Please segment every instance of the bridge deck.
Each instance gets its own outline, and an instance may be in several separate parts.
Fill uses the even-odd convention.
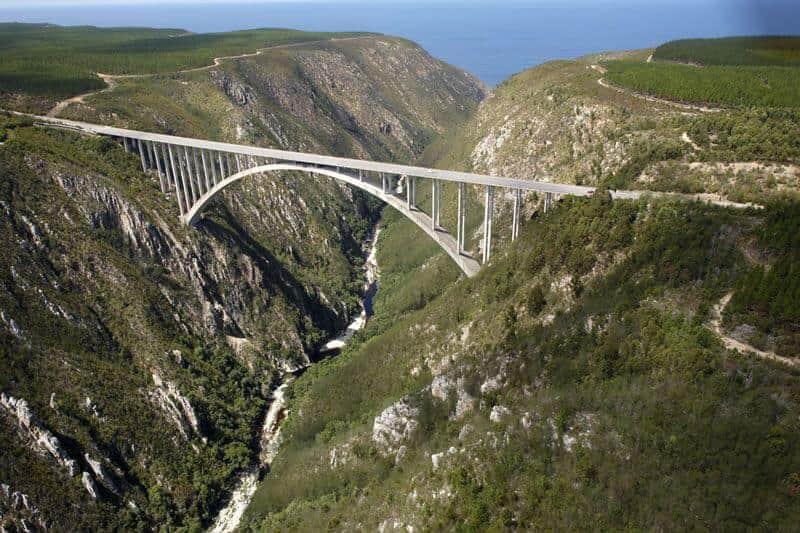
[[[195,148],[270,159],[354,170],[433,179],[487,186],[491,186],[562,195],[589,196],[596,190],[591,187],[494,176],[397,164],[297,152],[205,140],[139,131],[56,118],[36,116],[37,121],[87,133],[141,140]],[[644,193],[639,191],[611,191],[612,197],[632,199],[638,198]]]

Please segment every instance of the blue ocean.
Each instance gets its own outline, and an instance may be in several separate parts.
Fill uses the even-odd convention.
[[[650,47],[675,38],[768,34],[800,34],[800,0],[569,0],[558,2],[550,0],[525,2],[517,0],[482,1],[470,0],[435,3],[414,1],[341,3],[334,1],[321,2],[179,3],[152,3],[68,6],[68,0],[44,7],[3,7],[0,0],[0,21],[43,22],[71,25],[174,27],[197,32],[224,31],[260,27],[279,27],[326,31],[369,31],[401,36],[416,41],[437,57],[471,72],[493,86],[517,72],[549,60],[573,58],[593,52]]]

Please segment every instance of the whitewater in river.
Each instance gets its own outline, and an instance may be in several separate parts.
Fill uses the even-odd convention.
[[[231,533],[237,528],[258,486],[260,472],[272,463],[280,447],[280,424],[287,414],[285,396],[286,390],[295,377],[287,373],[282,384],[273,391],[270,405],[266,413],[259,443],[259,459],[257,465],[242,475],[238,484],[226,506],[219,512],[208,533]],[[370,242],[370,250],[365,263],[365,280],[361,312],[349,326],[338,336],[327,343],[320,351],[321,355],[341,350],[359,330],[363,329],[372,313],[372,299],[377,291],[379,274],[377,259],[377,243],[380,229],[376,228]]]

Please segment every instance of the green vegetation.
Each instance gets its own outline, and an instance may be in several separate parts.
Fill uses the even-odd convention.
[[[10,246],[0,261],[0,282],[7,289],[0,298],[0,308],[15,317],[24,332],[24,339],[15,338],[6,328],[0,328],[0,390],[29,400],[37,416],[61,437],[76,458],[82,449],[99,458],[112,456],[123,469],[111,473],[142,512],[134,512],[110,492],[97,505],[87,505],[79,478],[66,481],[61,473],[3,430],[0,477],[31,496],[45,517],[60,517],[59,526],[66,530],[128,528],[195,526],[210,520],[234,474],[249,465],[263,407],[259,381],[229,348],[204,344],[201,338],[176,329],[170,318],[177,311],[165,300],[159,283],[181,284],[173,275],[144,259],[133,260],[120,228],[77,226],[69,223],[86,216],[74,208],[52,178],[33,172],[23,159],[36,158],[73,176],[77,167],[83,172],[104,173],[107,186],[126,190],[141,203],[163,202],[150,182],[141,179],[136,159],[111,141],[23,128],[14,119],[3,125],[14,132],[0,151],[0,199],[3,209],[0,240],[12,244],[23,225],[54,210],[65,215],[51,218],[41,246]],[[185,443],[169,420],[155,413],[146,391],[152,389],[151,365],[176,370],[164,376],[188,392],[207,443],[191,436]],[[99,271],[87,285],[74,276],[79,266]],[[103,417],[92,417],[84,408],[88,396]],[[148,464],[142,464],[132,450],[147,450]],[[167,359],[177,349],[181,364],[172,366]],[[49,409],[46,399],[53,392],[59,409]],[[158,476],[171,480],[168,487],[158,487]],[[196,452],[185,453],[190,443],[198,447]],[[57,302],[60,315],[51,302]]]
[[[172,29],[67,27],[44,24],[2,23],[0,27],[0,52],[4,60],[0,64],[0,91],[57,97],[69,96],[101,88],[105,84],[95,73],[122,75],[170,73],[177,71],[209,65],[215,57],[255,52],[259,48],[328,39],[335,37],[351,37],[363,34],[310,32],[281,29],[261,29],[222,33],[194,34]]]
[[[689,39],[672,41],[657,47],[653,55],[654,59],[659,60],[675,61],[708,66],[713,65],[785,66],[800,66],[800,36],[759,36],[757,37],[735,37],[711,39]]]
[[[800,205],[783,203],[769,206],[764,225],[759,229],[757,237],[759,246],[766,250],[766,264],[758,264],[737,282],[734,295],[726,309],[725,319],[729,326],[746,323],[756,326],[758,332],[757,343],[765,349],[774,349],[778,354],[793,357],[800,353],[800,257]]]
[[[703,160],[800,162],[800,110],[752,109],[736,113],[723,113],[707,114],[691,119],[687,130],[692,140],[704,150],[697,157]]]
[[[525,224],[520,240],[475,279],[451,283],[422,309],[410,311],[367,332],[339,358],[313,368],[294,384],[283,449],[249,509],[248,526],[253,530],[375,528],[386,519],[424,530],[464,530],[692,529],[716,523],[728,529],[755,527],[783,529],[798,520],[797,494],[800,489],[800,438],[797,376],[750,357],[726,351],[705,324],[711,308],[726,291],[750,279],[740,251],[763,228],[775,254],[797,245],[775,235],[797,235],[796,222],[775,226],[798,206],[775,206],[773,214],[737,212],[695,204],[668,202],[612,202],[600,193],[591,199],[566,199],[551,213]],[[401,397],[418,409],[418,427],[398,465],[384,456],[371,438],[373,416]],[[454,401],[432,398],[426,386],[435,372],[463,380],[466,392],[480,400],[480,406],[460,420],[452,416]],[[501,368],[505,368],[501,389],[482,393],[479,386]],[[501,423],[489,422],[489,412],[498,404],[512,411]],[[430,454],[444,451],[455,446],[432,469]],[[786,315],[783,319],[796,328],[798,317]],[[567,448],[567,435],[579,442]]]
[[[800,68],[790,67],[748,67],[711,66],[699,68],[692,66],[664,63],[647,63],[627,61],[612,61],[607,63],[607,80],[624,87],[661,98],[682,102],[707,104],[731,107],[763,106],[768,107],[800,107]]]
[[[607,63],[607,77],[611,82],[649,95],[681,102],[707,104],[728,107],[800,107],[800,61],[800,37],[739,37],[716,39],[693,39],[674,41],[658,46],[653,55],[655,62],[647,63],[640,61],[612,61]]]

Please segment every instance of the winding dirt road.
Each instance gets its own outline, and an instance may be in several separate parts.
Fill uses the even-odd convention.
[[[751,353],[755,354],[757,357],[782,364],[795,369],[800,369],[800,363],[797,359],[780,356],[770,351],[763,351],[749,344],[740,341],[729,336],[722,327],[722,313],[732,297],[733,293],[729,293],[721,299],[713,309],[710,324],[711,329],[718,335],[727,349],[737,351],[744,354]]]
[[[220,65],[223,61],[254,57],[271,50],[297,47],[328,42],[339,42],[363,39],[364,35],[359,37],[336,38],[313,41],[308,41],[272,46],[258,49],[254,52],[228,56],[222,56],[214,58],[212,63],[208,65],[175,71],[177,74],[197,72],[209,70]],[[117,86],[116,80],[131,78],[144,78],[156,76],[156,73],[116,75],[96,73],[106,83],[106,87],[101,89],[80,94],[58,102],[55,106],[45,114],[49,117],[56,117],[67,108],[70,104],[77,103],[84,103],[86,98],[93,95],[111,91]]]

